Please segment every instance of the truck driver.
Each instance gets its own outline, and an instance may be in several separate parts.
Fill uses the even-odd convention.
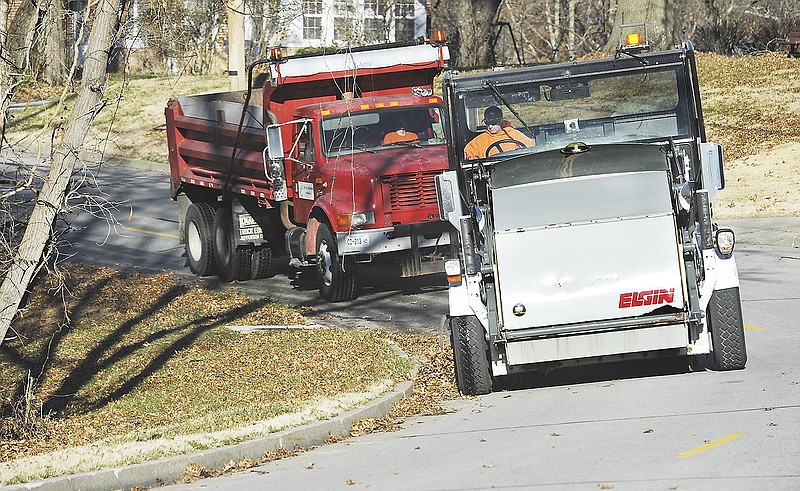
[[[402,117],[397,119],[396,130],[388,133],[383,137],[382,144],[385,145],[402,142],[414,142],[419,140],[418,136],[415,133],[406,131],[407,121]]]
[[[501,152],[534,146],[534,141],[520,131],[512,127],[508,122],[503,120],[503,112],[498,106],[489,106],[484,113],[484,121],[487,129],[470,141],[465,148],[465,156],[468,160],[485,158]]]

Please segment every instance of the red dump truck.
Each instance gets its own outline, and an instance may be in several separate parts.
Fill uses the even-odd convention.
[[[447,64],[450,55],[444,41],[374,46],[321,55],[282,57],[278,49],[271,50],[269,59],[256,62],[247,69],[251,90],[180,97],[168,101],[166,116],[172,198],[178,202],[180,235],[192,273],[203,276],[215,274],[225,281],[261,278],[274,274],[274,258],[287,253],[291,265],[316,267],[321,297],[333,302],[354,299],[358,294],[358,264],[379,261],[409,277],[443,270],[443,257],[449,250],[449,234],[438,215],[434,177],[448,168],[442,99],[433,95],[433,80]],[[263,88],[253,88],[254,74],[262,67]]]

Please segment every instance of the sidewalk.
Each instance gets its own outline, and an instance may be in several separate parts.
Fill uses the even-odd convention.
[[[778,246],[792,248],[800,248],[800,217],[781,217],[777,218],[757,218],[722,220],[718,222],[721,227],[733,229],[737,244]]]

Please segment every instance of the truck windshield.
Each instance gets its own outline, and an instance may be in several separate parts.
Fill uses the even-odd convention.
[[[321,144],[323,153],[328,157],[335,157],[354,153],[391,151],[401,147],[422,147],[434,145],[442,145],[446,143],[443,126],[442,110],[440,106],[415,106],[371,111],[361,111],[329,116],[323,119],[321,127]]]
[[[508,84],[496,84],[488,80],[480,91],[457,94],[459,100],[458,115],[462,149],[474,138],[491,131],[486,124],[499,115],[501,119],[499,125],[507,135],[524,135],[527,139],[517,136],[512,139],[527,142],[525,146],[517,144],[510,149],[507,145],[499,151],[516,154],[539,152],[563,147],[570,143],[578,141],[591,145],[639,141],[661,141],[687,134],[689,130],[686,102],[681,100],[681,81],[675,68],[611,74],[606,73],[576,78]],[[471,154],[467,150],[466,159],[483,158],[500,153]]]

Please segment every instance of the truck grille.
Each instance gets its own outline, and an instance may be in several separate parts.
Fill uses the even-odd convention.
[[[402,210],[410,208],[437,206],[435,183],[434,179],[441,171],[419,171],[419,172],[399,174],[390,176],[382,176],[381,181],[384,186],[384,190],[388,190],[388,194],[392,210]]]

